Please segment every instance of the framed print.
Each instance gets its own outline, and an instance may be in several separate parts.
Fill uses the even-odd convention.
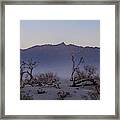
[[[119,119],[119,99],[118,95],[119,84],[118,69],[119,31],[119,2],[115,1],[42,1],[4,1],[1,5],[2,9],[1,18],[2,22],[1,27],[1,66],[1,118],[6,119],[61,119],[106,119]]]

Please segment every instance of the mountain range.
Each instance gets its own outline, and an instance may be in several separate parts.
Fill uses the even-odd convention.
[[[59,77],[64,78],[69,78],[71,74],[72,68],[72,56],[73,54],[75,58],[75,62],[77,65],[79,61],[82,56],[84,59],[84,63],[80,66],[81,68],[81,70],[84,65],[94,65],[97,69],[97,70],[99,74],[100,62],[100,48],[98,47],[88,47],[90,46],[84,47],[71,44],[67,45],[64,42],[56,45],[48,44],[42,45],[38,45],[25,49],[20,49],[20,60],[23,61],[29,61],[27,60],[32,59],[35,61],[40,61],[39,66],[34,69],[34,74],[42,73],[47,72],[52,72],[56,73]]]

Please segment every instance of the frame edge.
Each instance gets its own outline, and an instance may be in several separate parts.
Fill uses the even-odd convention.
[[[62,116],[57,115],[53,116],[49,115],[44,116],[44,115],[37,116],[31,115],[32,116],[24,115],[15,115],[17,116],[11,115],[5,115],[5,104],[2,103],[5,103],[5,87],[4,89],[5,83],[5,49],[5,5],[13,5],[17,3],[17,5],[25,4],[23,5],[25,5],[37,4],[41,2],[41,6],[43,4],[51,4],[49,5],[55,4],[53,5],[60,4],[66,4],[66,5],[70,2],[68,1],[50,1],[52,2],[44,1],[2,1],[1,4],[1,38],[1,55],[0,53],[1,59],[1,70],[0,68],[1,72],[0,79],[1,79],[0,83],[1,81],[0,97],[1,95],[0,102],[1,102],[0,104],[1,110],[0,119],[34,119],[63,119],[61,118],[68,119],[102,119],[108,118],[107,116],[111,117],[109,118],[119,119],[119,67],[118,69],[119,61],[119,27],[119,10],[120,8],[119,1],[115,1],[111,0],[111,1],[77,1],[71,1],[70,4],[75,5],[79,3],[83,4],[84,2],[84,5],[90,3],[91,4],[95,3],[95,5],[100,4],[114,4],[115,6],[115,60],[116,58],[115,65],[115,87],[116,85],[115,92],[115,115],[106,115],[102,117],[98,116],[86,115],[89,117],[86,117],[82,115],[78,115],[75,117],[69,117],[65,115],[60,115]],[[75,2],[77,2],[76,4],[72,4]]]

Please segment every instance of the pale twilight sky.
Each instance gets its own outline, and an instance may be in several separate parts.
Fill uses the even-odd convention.
[[[100,47],[100,21],[98,20],[21,20],[20,25],[20,46],[22,49],[31,47],[35,45],[52,44],[58,44],[63,42],[66,44],[74,44],[80,46],[93,46]]]

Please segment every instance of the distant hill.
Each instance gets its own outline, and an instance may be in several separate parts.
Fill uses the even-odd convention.
[[[66,45],[65,43],[61,43],[61,44],[54,45],[48,44],[42,45],[38,45],[25,49],[21,49],[20,52],[21,62],[22,60],[26,61],[32,58],[32,59],[36,61],[40,61],[39,67],[38,67],[34,70],[34,74],[46,72],[54,72],[59,76],[62,78],[69,78],[71,73],[72,67],[71,53],[72,55],[73,53],[76,59],[76,61],[77,63],[81,56],[82,57],[83,57],[85,62],[84,65],[89,65],[87,64],[94,65],[96,67],[97,67],[99,73],[100,61],[100,48],[96,47],[87,47],[77,46],[72,44]],[[82,66],[81,67],[82,69]]]

